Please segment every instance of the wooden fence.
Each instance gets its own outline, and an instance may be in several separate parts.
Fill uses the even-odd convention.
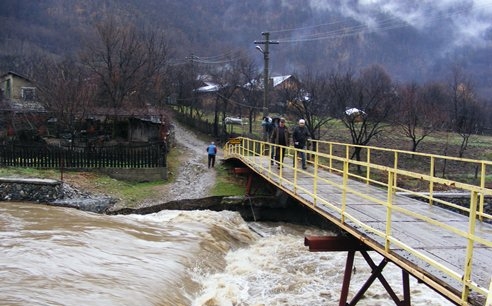
[[[165,144],[161,142],[142,145],[119,145],[93,148],[85,147],[62,147],[46,145],[22,145],[16,144],[0,145],[0,166],[7,167],[57,168],[79,169],[94,168],[153,168],[166,166],[166,154],[167,152]]]
[[[219,123],[215,132],[214,122],[205,121],[200,119],[190,117],[189,115],[176,111],[175,116],[177,120],[194,130],[198,131],[206,135],[210,135],[217,141],[224,143],[231,138],[234,138],[240,136],[245,136],[240,133],[234,133],[231,131],[228,132],[223,126],[222,123]],[[254,137],[254,135],[246,135],[249,137]]]

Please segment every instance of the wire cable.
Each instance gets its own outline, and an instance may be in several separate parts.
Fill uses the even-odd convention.
[[[374,25],[370,26],[360,22],[357,25],[347,26],[347,20],[339,20],[328,23],[280,30],[272,30],[268,32],[278,34],[292,32],[301,32],[311,29],[319,29],[327,26],[334,27],[339,26],[337,28],[330,30],[313,33],[301,34],[297,34],[295,38],[284,35],[284,38],[277,39],[281,43],[291,43],[332,39],[336,39],[365,34],[379,32],[385,32],[390,30],[413,26],[410,22],[404,19],[393,16],[379,19],[372,18]],[[474,5],[473,7],[468,6],[455,11],[447,12],[437,11],[431,8],[418,15],[421,19],[426,21],[419,24],[420,27],[432,24],[436,22],[450,19],[453,20],[464,15],[472,10],[481,12],[488,8],[492,7],[492,3]],[[352,22],[357,22],[355,17]]]

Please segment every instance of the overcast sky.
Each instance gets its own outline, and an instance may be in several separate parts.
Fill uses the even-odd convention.
[[[343,16],[357,21],[365,25],[365,29],[359,28],[353,30],[368,32],[388,31],[394,28],[406,26],[412,27],[420,31],[431,31],[437,27],[443,28],[450,33],[449,47],[459,47],[472,44],[478,47],[483,47],[487,44],[492,44],[492,0],[365,0],[353,1],[309,0],[310,6],[317,11],[327,11],[339,13]],[[340,20],[338,25],[336,21],[328,24],[320,25],[315,30],[313,25],[312,31],[321,32],[326,31],[326,38],[330,38],[330,35],[335,36],[339,34],[335,30],[337,26],[341,27],[344,21]],[[297,27],[296,39],[310,39],[303,36]],[[293,0],[284,0],[285,5],[294,6]],[[382,13],[386,17],[382,20]]]

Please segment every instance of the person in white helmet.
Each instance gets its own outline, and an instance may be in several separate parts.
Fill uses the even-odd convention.
[[[300,119],[298,123],[298,126],[295,127],[293,133],[293,137],[294,147],[298,149],[303,149],[299,153],[301,157],[302,164],[302,168],[305,169],[307,168],[306,163],[306,155],[305,150],[307,146],[307,142],[310,137],[309,131],[308,130],[305,124],[305,120],[304,119]]]

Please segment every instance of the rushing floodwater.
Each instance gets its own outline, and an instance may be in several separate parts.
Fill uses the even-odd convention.
[[[0,305],[144,305],[245,305],[337,305],[346,257],[346,253],[310,253],[303,244],[305,235],[330,234],[312,228],[280,223],[245,223],[236,212],[187,211],[164,211],[150,215],[105,216],[69,209],[34,204],[0,202]],[[411,277],[412,305],[452,305],[444,299]],[[376,281],[359,305],[394,305],[381,285]],[[368,278],[369,269],[363,258],[359,256],[355,260],[356,272],[352,278],[351,295]],[[383,273],[397,292],[401,291],[401,271],[390,264]],[[379,262],[380,258],[373,254],[373,258]],[[249,226],[256,228],[254,233]]]

